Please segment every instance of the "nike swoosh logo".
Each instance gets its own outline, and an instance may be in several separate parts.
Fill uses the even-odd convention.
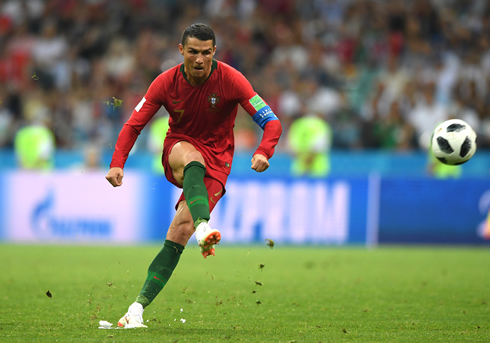
[[[198,200],[200,199],[197,199],[193,201],[190,201],[190,204],[192,204]]]
[[[183,101],[185,100],[180,100],[176,101],[178,100],[173,100],[173,104],[177,104]]]
[[[160,279],[155,276],[154,275],[154,279],[160,280],[160,281],[164,282],[164,281]]]
[[[214,194],[214,196],[217,196],[221,194],[222,192],[222,190],[220,190],[220,191]]]

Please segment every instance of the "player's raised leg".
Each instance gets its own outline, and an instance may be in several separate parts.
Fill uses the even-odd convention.
[[[209,225],[210,213],[208,193],[204,180],[206,169],[203,157],[192,144],[182,141],[174,145],[168,159],[174,177],[183,187],[184,196],[196,230],[196,238],[202,253],[205,258],[210,255],[214,255],[214,245],[219,243],[221,236],[218,230],[212,229]]]

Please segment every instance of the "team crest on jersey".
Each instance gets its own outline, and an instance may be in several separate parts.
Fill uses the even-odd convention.
[[[215,109],[217,108],[216,106],[220,101],[220,96],[216,95],[219,93],[210,93],[210,95],[208,95],[208,103],[210,103],[210,107],[211,109]]]

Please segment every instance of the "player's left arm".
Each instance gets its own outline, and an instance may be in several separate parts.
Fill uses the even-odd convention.
[[[252,164],[251,168],[258,172],[262,172],[269,168],[269,159],[273,156],[275,148],[279,140],[282,133],[282,126],[278,118],[268,104],[255,92],[247,79],[240,72],[235,72],[230,79],[236,92],[236,96],[241,105],[254,121],[258,125],[263,129],[262,139],[251,160]]]
[[[256,151],[254,153],[252,159],[252,168],[258,172],[262,172],[269,168],[269,160],[274,153],[275,147],[278,142],[282,132],[282,126],[280,122],[274,114],[275,119],[271,119],[265,123],[263,127],[261,126],[264,130],[260,144]]]
[[[279,120],[270,107],[257,93],[253,92],[251,97],[248,96],[246,101],[241,103],[244,108],[252,117],[255,123],[263,129],[263,133],[261,141],[252,158],[252,169],[258,172],[262,172],[269,168],[269,159],[273,156],[275,148],[279,140],[282,133],[282,126]]]

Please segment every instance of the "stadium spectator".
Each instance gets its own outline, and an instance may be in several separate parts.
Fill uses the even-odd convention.
[[[436,126],[449,118],[449,111],[447,106],[436,102],[435,95],[435,84],[431,82],[424,85],[418,98],[414,108],[407,114],[407,119],[414,128],[419,146],[424,149],[428,148],[430,139],[432,132]]]
[[[15,152],[20,168],[26,170],[42,170],[46,171],[52,169],[54,165],[55,138],[51,130],[45,125],[46,118],[32,118],[28,124],[18,130],[15,136],[14,141]]]
[[[65,91],[69,90],[71,79],[71,70],[68,59],[69,46],[66,37],[58,32],[57,25],[53,20],[48,20],[43,23],[42,34],[35,42],[32,51],[34,65],[34,69],[39,79],[39,83],[46,89],[50,89],[54,87],[61,91]]]
[[[379,124],[383,127],[380,133],[385,132],[382,140],[381,148],[393,149],[400,152],[413,150],[417,146],[415,131],[412,125],[408,121],[404,120],[404,115],[401,110],[400,106],[398,102],[393,102],[391,105],[389,114],[386,120]]]
[[[293,160],[291,168],[292,175],[297,176],[306,176],[319,178],[328,176],[330,169],[330,159],[329,155],[332,143],[332,131],[329,124],[324,120],[320,114],[315,113],[311,113],[297,119],[291,124],[288,136],[288,143],[293,155]]]
[[[4,93],[0,91],[0,146],[4,145],[9,139],[13,139],[15,130],[14,123],[14,117],[7,105],[5,101],[6,97]]]
[[[106,169],[102,162],[102,150],[98,144],[94,143],[90,143],[84,146],[82,153],[84,157],[80,163],[76,163],[70,168],[73,173],[79,174],[105,171]]]

